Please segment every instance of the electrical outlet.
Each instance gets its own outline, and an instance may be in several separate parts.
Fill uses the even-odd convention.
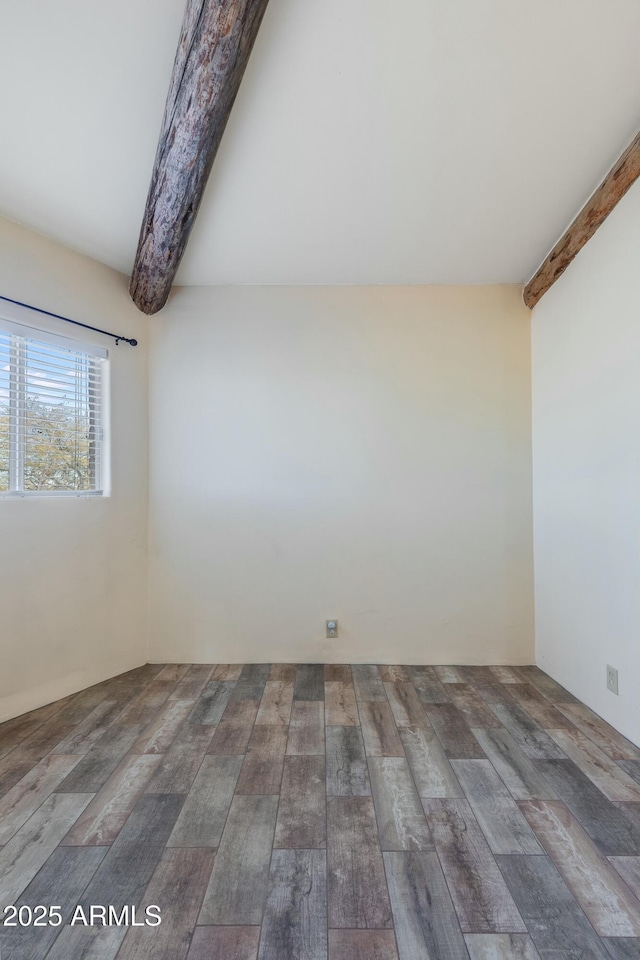
[[[326,638],[338,638],[338,620],[327,620],[326,623]]]
[[[607,689],[618,696],[618,670],[610,665],[607,665]]]

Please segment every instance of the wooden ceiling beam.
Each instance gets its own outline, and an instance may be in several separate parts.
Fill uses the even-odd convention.
[[[558,242],[526,285],[523,292],[524,303],[532,309],[547,291],[564,272],[572,261],[605,220],[620,200],[640,175],[640,134],[638,134],[625,151]]]
[[[154,314],[165,305],[183,254],[204,193],[204,189],[266,8],[269,0],[187,0],[186,8],[163,120],[130,286],[130,293],[138,308],[146,314]]]

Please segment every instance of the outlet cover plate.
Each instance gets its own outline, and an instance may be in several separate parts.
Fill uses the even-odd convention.
[[[618,670],[610,665],[607,665],[607,689],[618,696]]]
[[[326,638],[338,638],[338,620],[326,620]]]

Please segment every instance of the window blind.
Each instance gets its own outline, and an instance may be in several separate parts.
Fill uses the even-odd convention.
[[[17,324],[0,320],[0,494],[26,496],[32,494],[99,494],[103,492],[104,400],[103,367],[107,355],[105,350],[43,332],[36,335]]]

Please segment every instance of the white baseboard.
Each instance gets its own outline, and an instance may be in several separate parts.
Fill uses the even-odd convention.
[[[300,664],[304,663],[313,664],[342,665],[346,664],[379,665],[434,666],[531,666],[535,663],[531,657],[506,659],[502,658],[486,659],[480,661],[476,659],[461,660],[441,659],[425,659],[418,662],[415,658],[407,659],[397,658],[393,659],[388,657],[375,659],[358,656],[350,658],[346,656],[341,659],[305,658],[289,659],[291,658],[253,659],[241,658],[237,656],[229,658],[215,657],[203,659],[202,657],[192,660],[186,661],[179,658],[168,656],[164,658],[150,657],[148,661],[151,664],[182,663],[215,664],[224,664],[228,663],[243,664],[275,663],[280,664]]]
[[[115,662],[111,661],[80,670],[64,677],[30,689],[0,699],[0,722],[6,721],[63,698],[127,671],[144,665],[144,656]]]

